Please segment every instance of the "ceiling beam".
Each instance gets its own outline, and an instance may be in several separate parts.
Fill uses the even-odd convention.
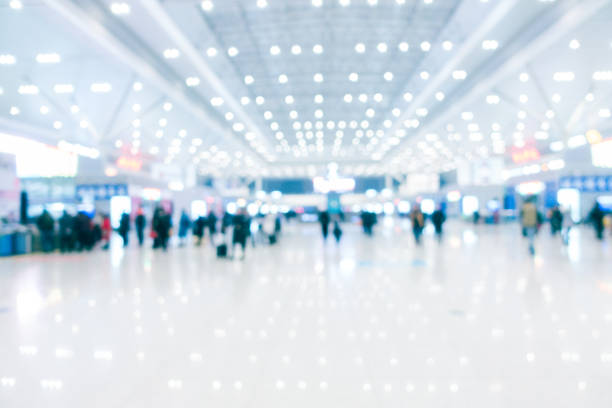
[[[162,5],[158,0],[140,0],[141,3],[153,19],[157,22],[159,26],[168,36],[191,62],[201,76],[203,81],[205,81],[219,97],[223,98],[225,104],[245,125],[247,129],[253,132],[262,139],[270,153],[272,153],[267,139],[257,124],[252,119],[239,102],[229,90],[213,69],[203,57],[201,53],[192,43],[180,28],[168,14]],[[215,33],[210,32],[211,38],[216,38]],[[225,52],[220,53],[225,59]]]
[[[261,155],[253,149],[241,138],[236,135],[228,128],[227,124],[212,116],[200,103],[189,96],[180,86],[163,75],[144,58],[136,53],[108,30],[100,21],[68,0],[42,0],[46,4],[96,44],[141,77],[147,80],[178,104],[195,118],[200,121],[219,137],[227,137],[244,146],[258,158],[262,159]]]

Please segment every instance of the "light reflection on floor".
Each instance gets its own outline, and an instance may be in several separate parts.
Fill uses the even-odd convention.
[[[575,229],[568,248],[544,231],[537,237],[536,256],[531,258],[516,226],[477,226],[452,222],[442,244],[427,235],[423,246],[416,248],[405,222],[384,222],[371,239],[363,236],[356,227],[346,227],[342,243],[322,242],[315,226],[289,226],[279,245],[248,250],[246,261],[216,260],[211,247],[173,249],[166,253],[113,246],[110,252],[50,256],[36,255],[0,260],[0,356],[0,407],[140,407],[233,406],[468,407],[612,407],[612,243],[595,243],[591,230]]]

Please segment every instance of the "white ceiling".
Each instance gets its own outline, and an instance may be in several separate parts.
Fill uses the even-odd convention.
[[[0,64],[0,127],[27,126],[32,134],[99,147],[109,161],[120,155],[139,154],[147,161],[191,165],[206,173],[252,175],[303,175],[316,173],[333,160],[345,174],[372,174],[441,171],[451,169],[460,161],[500,157],[508,160],[512,147],[533,144],[546,154],[551,144],[594,129],[612,130],[606,109],[611,108],[612,81],[593,80],[595,71],[612,71],[612,3],[606,0],[487,0],[206,0],[135,0],[120,2],[96,0],[0,0],[0,54],[8,64]],[[60,62],[38,63],[38,53],[58,53]],[[71,84],[75,92],[60,95],[53,90],[56,84]],[[109,93],[92,93],[93,83],[111,84]],[[18,93],[22,85],[35,85],[39,91],[31,96]],[[111,5],[128,4],[129,14],[113,14]],[[555,81],[555,73],[570,73],[571,82]],[[195,86],[187,86],[187,78],[197,78]]]

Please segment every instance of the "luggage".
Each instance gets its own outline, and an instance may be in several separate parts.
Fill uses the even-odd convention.
[[[221,244],[216,247],[217,257],[219,258],[223,258],[227,257],[228,247],[227,249],[227,244]]]
[[[269,235],[269,244],[271,245],[275,245],[277,242],[277,238],[275,234],[271,234],[273,235]]]

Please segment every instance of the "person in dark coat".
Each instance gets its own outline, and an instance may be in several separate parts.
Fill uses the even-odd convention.
[[[243,208],[233,218],[232,222],[233,224],[232,251],[232,255],[235,254],[235,249],[236,245],[240,245],[242,249],[241,259],[245,259],[245,255],[246,243],[248,238],[250,234],[250,222]]]
[[[74,229],[76,238],[77,248],[80,252],[84,249],[90,251],[93,246],[93,224],[90,217],[84,212],[79,212],[76,217],[74,223]]]
[[[59,222],[60,249],[61,252],[68,252],[73,249],[74,223],[74,218],[66,211],[64,211],[62,216],[60,217]]]
[[[603,240],[604,224],[604,220],[605,214],[598,202],[595,203],[589,214],[588,220],[591,222],[595,230],[596,236],[598,240]]]
[[[188,214],[183,209],[179,222],[178,234],[179,240],[179,245],[184,247],[187,237],[188,233],[191,228],[192,223],[190,218]]]
[[[209,230],[209,234],[211,238],[216,234],[217,223],[218,219],[214,212],[211,210],[208,215],[207,220],[207,226]]]
[[[326,240],[328,235],[329,231],[330,216],[328,211],[324,210],[319,213],[319,222],[321,225],[323,239]]]
[[[129,242],[130,221],[130,217],[128,213],[123,213],[120,219],[120,222],[118,230],[119,235],[122,237],[124,247],[127,247]]]
[[[424,227],[424,216],[418,204],[415,204],[410,214],[410,218],[412,223],[412,229],[416,244],[419,245],[421,244],[421,238]]]
[[[233,217],[229,212],[225,211],[222,217],[221,222],[221,234],[225,234],[228,227],[232,226],[233,222]]]
[[[135,224],[139,246],[142,247],[144,242],[144,232],[146,225],[146,218],[144,214],[144,212],[142,208],[140,208],[135,219]]]
[[[207,221],[206,217],[200,216],[195,220],[193,230],[193,234],[196,238],[196,246],[200,246],[205,233],[205,228]]]
[[[440,242],[442,239],[443,229],[443,225],[446,220],[446,216],[441,206],[438,206],[436,210],[432,213],[431,220],[434,227],[436,237]]]
[[[55,249],[54,240],[54,236],[55,222],[53,218],[49,212],[45,209],[41,215],[38,218],[36,223],[40,233],[42,250],[45,252],[50,252]]]
[[[333,230],[332,232],[335,238],[337,244],[338,243],[339,243],[341,239],[343,232],[341,228],[338,220],[334,220],[334,225]]]
[[[550,212],[549,218],[550,222],[551,234],[554,236],[561,231],[563,223],[563,214],[560,209],[558,205],[555,205]]]

